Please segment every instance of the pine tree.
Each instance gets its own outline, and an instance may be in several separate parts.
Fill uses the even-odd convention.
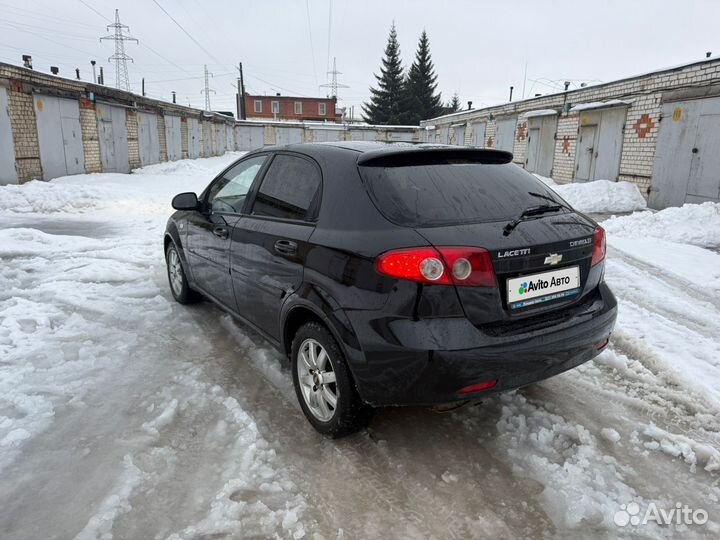
[[[363,116],[366,122],[373,124],[400,124],[402,115],[401,104],[403,97],[403,89],[404,85],[403,70],[400,57],[400,49],[394,22],[390,32],[382,64],[380,76],[376,75],[378,89],[370,87],[371,97],[370,102],[363,105]]]
[[[448,103],[448,107],[453,113],[459,111],[461,106],[458,94],[456,93],[452,96],[452,100]]]
[[[418,125],[420,121],[438,116],[442,113],[442,106],[441,95],[437,91],[437,76],[434,71],[434,67],[431,57],[429,39],[424,29],[419,40],[414,62],[409,70],[405,85],[403,104],[403,123],[410,125]]]

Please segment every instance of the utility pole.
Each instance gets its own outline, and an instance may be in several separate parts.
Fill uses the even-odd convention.
[[[237,108],[238,118],[242,120],[246,120],[245,101],[244,99],[245,95],[244,79],[243,72],[243,67],[242,62],[239,62],[238,68],[239,72],[238,85],[238,99]]]
[[[337,70],[336,59],[337,58],[333,57],[333,70],[326,72],[332,76],[331,82],[327,84],[319,85],[322,87],[330,87],[330,97],[338,98],[338,88],[349,88],[349,86],[342,84],[338,83],[338,75],[343,74]]]
[[[115,43],[115,54],[107,60],[111,62],[115,62],[116,68],[116,88],[124,90],[130,91],[130,87],[127,63],[128,60],[133,62],[133,59],[125,53],[125,42],[128,41],[139,43],[137,39],[131,37],[125,34],[125,30],[129,31],[129,27],[120,23],[119,10],[115,9],[115,22],[107,26],[107,30],[114,29],[114,33],[110,35],[100,38],[100,41],[107,40],[113,40]]]
[[[209,77],[213,77],[213,74],[209,72],[206,64],[204,67],[204,80],[205,82],[204,89],[200,92],[205,94],[205,110],[209,112],[211,111],[210,98],[210,92],[215,93],[215,91],[209,87]]]

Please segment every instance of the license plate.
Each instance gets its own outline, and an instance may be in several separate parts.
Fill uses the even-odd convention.
[[[561,269],[513,278],[507,280],[508,304],[511,309],[518,309],[561,298],[573,296],[580,292],[580,275],[578,266]]]

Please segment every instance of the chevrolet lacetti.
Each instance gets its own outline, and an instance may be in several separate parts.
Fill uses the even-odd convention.
[[[342,142],[329,144],[302,144],[266,148],[246,154],[213,179],[202,194],[183,193],[175,197],[164,240],[169,281],[174,299],[185,304],[206,297],[254,329],[289,357],[295,390],[306,419],[321,433],[337,437],[356,431],[369,423],[373,409],[380,406],[446,404],[477,399],[492,393],[516,388],[556,375],[590,360],[606,346],[617,316],[616,300],[604,281],[605,233],[592,219],[575,211],[545,184],[513,163],[509,152],[448,146]]]

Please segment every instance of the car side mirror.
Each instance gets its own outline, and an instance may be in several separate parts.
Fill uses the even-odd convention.
[[[196,194],[192,192],[184,192],[186,193],[181,193],[175,196],[172,201],[172,207],[176,210],[199,210],[199,204],[198,199]]]

